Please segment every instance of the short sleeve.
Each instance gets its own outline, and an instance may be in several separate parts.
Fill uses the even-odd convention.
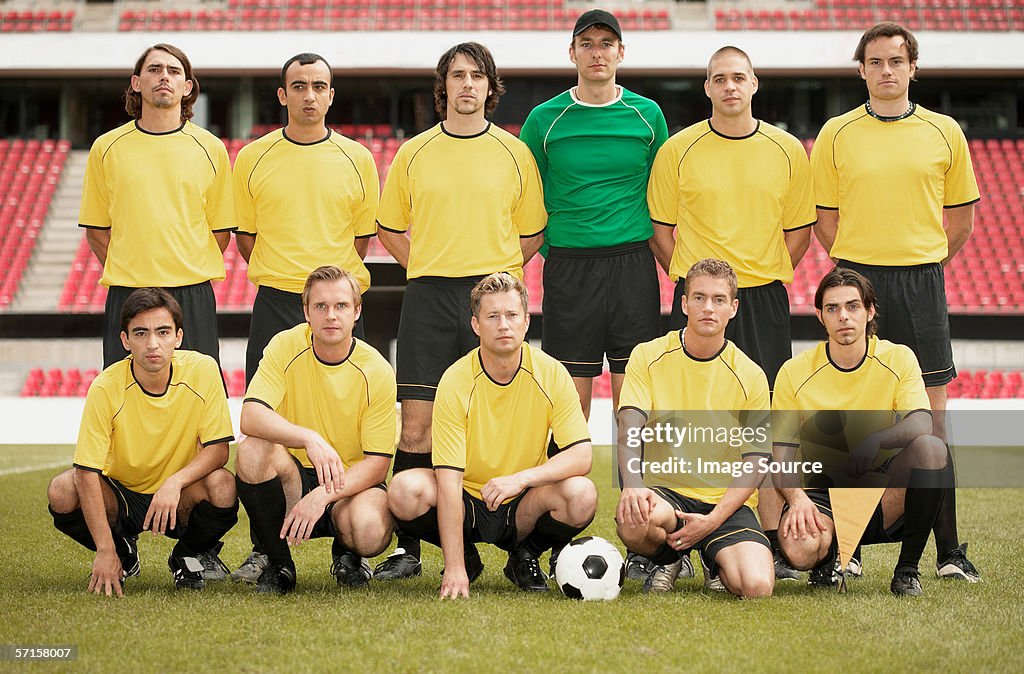
[[[948,208],[961,206],[976,202],[980,199],[980,195],[967,142],[962,129],[954,122],[950,122],[949,140],[951,152],[951,162],[950,167],[945,176],[945,185],[943,201],[943,207]]]
[[[109,195],[105,177],[102,158],[103,150],[98,139],[92,146],[88,155],[78,221],[80,225],[88,228],[109,229],[111,224]]]
[[[748,383],[750,391],[740,415],[741,425],[746,429],[770,429],[771,423],[771,395],[766,376],[760,368],[756,366]],[[771,454],[771,433],[755,433],[751,443],[743,449],[743,454]]]
[[[826,123],[816,139],[811,151],[810,162],[816,205],[820,208],[832,210],[839,210],[839,175],[835,163],[833,152],[834,132],[832,124]]]
[[[101,378],[97,378],[90,386],[85,401],[73,460],[73,464],[78,467],[101,472],[107,463],[112,444],[113,426],[113,407],[109,392],[103,384]]]
[[[783,210],[783,219],[781,224],[783,231],[791,231],[815,224],[816,218],[814,184],[807,155],[799,141],[794,141],[792,149],[789,153],[792,170],[789,188]]]
[[[899,357],[896,361],[899,365],[898,379],[894,403],[894,410],[904,416],[911,411],[920,410],[930,410],[931,406],[925,387],[921,370],[914,352],[907,347],[899,346]]]
[[[626,366],[624,382],[620,394],[619,409],[628,407],[637,409],[647,417],[653,408],[653,386],[646,357],[643,351],[642,345],[637,345],[632,351]]]
[[[662,225],[676,226],[678,218],[679,186],[679,180],[674,145],[666,143],[657,153],[652,166],[648,186],[647,199],[651,220]]]
[[[520,237],[529,237],[537,235],[544,230],[547,220],[547,214],[545,209],[542,183],[534,157],[529,151],[519,151],[516,160],[520,167],[522,175],[522,188],[520,196],[513,208],[512,217],[514,225]]]
[[[563,449],[576,444],[590,440],[590,433],[588,424],[581,407],[578,393],[567,370],[561,363],[556,363],[555,381],[551,423],[551,428],[554,440],[557,446]]]
[[[207,220],[210,231],[215,232],[234,231],[237,226],[235,218],[235,207],[233,195],[232,173],[228,154],[225,146],[219,139],[215,139],[210,143],[215,170],[215,176],[206,196],[206,210]]]
[[[233,193],[236,219],[238,232],[243,234],[258,235],[254,200],[250,191],[248,183],[252,172],[251,162],[249,158],[250,154],[244,147],[238,154],[232,173]]]
[[[233,429],[226,394],[218,365],[211,357],[205,356],[200,363],[202,378],[204,385],[204,404],[199,429],[199,440],[201,445],[205,447],[210,445],[234,440]]]
[[[667,123],[663,113],[657,103],[653,104],[654,114],[652,122],[652,126],[654,133],[654,138],[649,151],[648,166],[650,172],[657,154],[668,138],[668,132]]]
[[[772,443],[777,444],[798,447],[800,443],[799,431],[801,424],[801,416],[792,379],[789,369],[785,363],[778,373],[772,395]]]
[[[548,168],[547,156],[544,151],[543,142],[540,131],[539,114],[535,108],[528,116],[521,129],[520,134],[520,139],[529,149],[534,158],[540,175],[542,179],[546,176]]]
[[[397,421],[395,405],[397,390],[395,375],[388,364],[382,362],[380,366],[368,374],[370,387],[368,405],[363,414],[360,425],[360,444],[364,455],[378,455],[391,457],[394,453],[397,431]]]
[[[372,236],[376,233],[376,220],[380,199],[380,185],[378,172],[372,156],[368,150],[359,154],[357,165],[357,169],[363,189],[363,198],[354,208],[352,214],[353,233],[356,238]]]
[[[247,389],[244,400],[259,402],[274,410],[278,410],[285,399],[286,392],[285,369],[287,363],[283,362],[283,351],[281,347],[285,333],[278,333],[269,343],[265,349],[255,374]]]
[[[438,387],[434,406],[431,432],[432,446],[432,459],[434,468],[447,468],[464,471],[467,465],[468,425],[467,411],[459,399],[454,386],[443,377]]]
[[[377,213],[376,220],[381,227],[389,231],[401,233],[407,231],[411,223],[411,198],[409,192],[408,176],[409,166],[409,144],[407,143],[400,147],[387,174]]]

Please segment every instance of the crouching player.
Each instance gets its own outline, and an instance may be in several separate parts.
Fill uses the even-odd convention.
[[[321,266],[309,274],[301,296],[306,322],[276,335],[268,345],[244,400],[240,427],[247,436],[239,446],[237,464],[239,496],[252,522],[252,530],[269,562],[257,580],[256,592],[285,594],[295,589],[296,574],[289,547],[313,538],[333,537],[331,572],[341,587],[367,586],[371,572],[364,558],[382,553],[390,543],[393,527],[384,483],[394,449],[397,427],[395,408],[396,380],[389,363],[372,347],[352,336],[352,329],[362,310],[359,284],[351,274],[334,266]]]
[[[821,280],[815,295],[816,315],[827,331],[827,340],[785,363],[780,371],[773,397],[774,454],[779,461],[791,461],[799,450],[805,458],[827,455],[838,447],[842,454],[842,472],[856,479],[873,470],[887,474],[888,484],[861,540],[862,545],[900,541],[902,545],[890,589],[897,596],[921,595],[918,565],[948,486],[954,482],[945,444],[933,435],[929,401],[918,363],[911,349],[876,337],[876,294],[869,280],[856,271],[836,267]],[[781,488],[787,504],[779,527],[781,551],[796,569],[810,570],[810,584],[833,586],[837,546],[828,489]],[[823,434],[842,437],[841,446]],[[843,423],[831,430],[825,420]]]
[[[204,589],[206,579],[223,579],[227,572],[217,555],[223,535],[236,523],[238,507],[232,474],[223,468],[229,457],[228,443],[234,438],[219,366],[211,357],[190,351],[174,351],[182,342],[182,311],[177,301],[165,290],[141,287],[127,297],[121,309],[121,342],[131,355],[105,369],[90,386],[86,399],[72,468],[56,476],[49,485],[48,500],[56,528],[95,553],[88,591],[122,596],[124,579],[141,571],[136,537],[144,530],[178,539],[167,561],[177,588]]]
[[[504,271],[484,277],[471,291],[472,327],[481,345],[454,363],[440,379],[434,408],[432,432],[434,470],[411,469],[394,476],[389,491],[390,508],[404,530],[442,548],[445,566],[440,597],[469,596],[469,584],[484,570],[473,543],[488,542],[510,552],[504,575],[522,590],[541,592],[549,589],[537,559],[550,548],[553,557],[594,519],[597,497],[595,485],[585,476],[591,468],[592,454],[588,427],[571,376],[562,364],[524,342],[529,323],[527,290],[523,283]],[[549,432],[561,452],[549,459],[547,455]]]
[[[670,592],[684,565],[692,576],[688,552],[696,548],[704,568],[705,586],[746,598],[772,595],[774,581],[773,557],[768,541],[755,516],[756,488],[765,475],[756,462],[768,455],[768,437],[764,429],[770,408],[768,383],[763,371],[724,336],[726,328],[738,309],[736,273],[725,261],[704,258],[693,265],[685,276],[682,308],[688,319],[687,327],[637,346],[630,356],[618,412],[619,434],[618,456],[623,488],[616,516],[618,535],[630,552],[648,557],[656,565],[644,583],[644,592]],[[665,485],[646,486],[638,467],[639,449],[627,441],[638,436],[653,411],[696,411],[695,419],[737,422],[749,430],[750,443],[714,441],[703,445],[697,453],[687,452],[688,467],[664,479]],[[703,473],[696,459],[708,464],[741,466],[733,478]]]

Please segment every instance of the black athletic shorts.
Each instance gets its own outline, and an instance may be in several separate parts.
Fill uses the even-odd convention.
[[[879,338],[908,346],[917,357],[926,387],[944,386],[957,377],[951,350],[947,300],[942,266],[938,263],[910,266],[877,266],[839,260],[836,265],[858,271],[870,280],[877,296],[878,309],[876,317]]]
[[[404,294],[397,339],[397,366],[398,400],[408,399],[433,401],[441,376],[455,361],[479,345],[479,339],[472,330],[471,321],[470,294],[473,288],[483,277],[448,278],[442,277],[420,277],[409,281]]]
[[[792,346],[789,299],[785,285],[780,280],[768,284],[738,289],[739,303],[736,316],[728,323],[725,335],[742,351],[763,369],[768,379],[769,387],[773,389],[777,374],[782,365],[792,357]],[[682,311],[681,304],[684,291],[684,278],[676,282],[670,319],[672,329],[683,329],[687,323],[687,317]]]
[[[197,351],[211,356],[219,363],[219,345],[215,295],[211,283],[207,281],[199,284],[179,287],[165,288],[180,304],[183,312],[183,338],[180,348]],[[104,369],[128,356],[120,339],[121,328],[121,309],[126,299],[136,288],[112,286],[108,289],[105,306],[103,344]]]
[[[704,566],[713,577],[718,573],[715,558],[720,551],[737,543],[747,541],[757,542],[770,549],[769,542],[750,506],[742,505],[721,526],[699,542],[694,547],[700,555]],[[704,515],[711,513],[715,505],[681,495],[666,487],[653,487],[653,491],[666,500],[673,508],[685,513],[692,513]],[[684,524],[681,520],[677,520],[677,529]],[[689,554],[689,549],[683,553]]]
[[[255,374],[263,355],[263,351],[273,337],[280,332],[306,322],[302,304],[301,293],[293,293],[266,286],[259,286],[253,305],[246,353],[245,370],[245,379],[247,387]],[[353,334],[358,338],[364,338],[362,315],[353,328]]]
[[[118,505],[117,520],[123,534],[127,536],[136,536],[144,531],[143,527],[147,513],[154,495],[136,492],[128,489],[119,482],[102,474],[101,477],[114,492]],[[168,529],[165,535],[171,538],[180,538],[186,528],[181,521],[177,520],[174,529]]]
[[[463,490],[465,540],[474,543],[482,542],[492,544],[508,552],[516,545],[518,534],[516,523],[516,515],[520,502],[529,490],[529,488],[508,502],[499,506],[496,511],[491,512],[483,501]]]
[[[331,517],[335,503],[329,503],[326,507],[324,512],[313,528],[309,538],[337,537],[337,531]],[[290,455],[298,470],[301,484],[301,498],[308,494],[319,486],[316,469],[304,466],[294,455]],[[372,486],[386,492],[388,487],[383,483]]]
[[[884,515],[880,502],[876,507],[860,541],[860,545],[867,545],[902,541],[904,522],[904,516],[900,516],[887,530],[884,525]],[[822,489],[808,489],[804,491],[821,513],[834,520],[828,490]],[[789,510],[788,503],[783,509],[783,513]]]
[[[542,349],[564,364],[573,377],[596,377],[601,374],[606,355],[611,373],[623,374],[630,354],[637,344],[654,339],[660,335],[660,289],[655,259],[646,240],[614,247],[581,249],[554,247],[549,248],[543,269],[543,304]]]

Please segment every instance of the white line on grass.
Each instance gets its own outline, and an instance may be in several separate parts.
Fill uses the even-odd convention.
[[[26,466],[0,470],[0,477],[33,472],[48,469],[60,467],[70,467],[70,461],[66,459],[59,462],[54,462],[32,466]]]

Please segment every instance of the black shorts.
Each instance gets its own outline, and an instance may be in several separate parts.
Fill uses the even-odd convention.
[[[179,287],[165,288],[180,304],[183,312],[183,338],[180,348],[197,351],[211,356],[219,363],[219,344],[215,294],[211,283],[207,281],[199,284]],[[105,306],[103,344],[104,369],[116,362],[124,359],[127,355],[120,338],[121,328],[121,309],[128,296],[137,288],[111,286],[108,290]]]
[[[306,322],[303,310],[301,294],[281,290],[267,286],[260,286],[254,301],[251,317],[245,364],[245,379],[247,387],[255,374],[263,355],[263,351],[272,338],[280,332]],[[362,316],[353,327],[353,334],[360,339],[364,338]]]
[[[858,271],[870,280],[877,296],[878,309],[876,317],[879,338],[908,346],[917,357],[926,387],[944,386],[957,377],[951,349],[947,300],[942,265],[937,263],[912,266],[877,266],[839,260],[836,265]]]
[[[655,260],[647,241],[611,247],[580,249],[553,247],[549,249],[543,269],[543,304],[542,349],[563,363],[573,377],[596,377],[601,374],[606,355],[611,373],[623,374],[631,351],[638,344],[660,336],[660,288]]]
[[[529,490],[529,488],[508,502],[499,506],[496,511],[491,512],[483,501],[463,490],[463,501],[465,510],[464,521],[465,540],[474,543],[482,542],[491,544],[510,552],[517,542],[518,533],[516,523],[516,515],[520,502]]]
[[[742,351],[763,369],[768,379],[769,387],[773,389],[777,374],[782,365],[792,357],[792,346],[789,299],[785,285],[780,280],[768,284],[738,289],[739,303],[736,316],[728,323],[725,335]],[[670,319],[672,329],[683,329],[688,321],[681,308],[681,303],[684,292],[684,278],[676,282]]]
[[[769,542],[754,513],[748,505],[741,505],[721,526],[699,542],[694,547],[700,555],[704,566],[709,570],[711,576],[717,575],[717,565],[714,559],[720,551],[737,543],[747,541],[757,542],[770,549]],[[670,503],[673,508],[685,513],[692,513],[704,515],[711,513],[715,505],[681,495],[666,487],[653,487],[653,491]],[[677,528],[683,524],[681,520],[677,520]],[[689,554],[688,550],[683,554]]]
[[[860,541],[860,545],[867,545],[902,541],[904,522],[904,516],[899,517],[888,530],[884,526],[884,515],[880,502],[876,507]],[[828,490],[820,489],[808,489],[804,491],[821,513],[834,520]],[[789,509],[788,504],[783,509],[783,514]]]
[[[480,344],[471,326],[470,292],[482,277],[449,278],[439,277],[420,277],[409,281],[404,294],[397,338],[397,364],[398,400],[408,399],[433,401],[440,378],[455,361]]]
[[[114,492],[118,506],[117,519],[119,527],[125,536],[136,536],[144,531],[143,525],[154,494],[139,493],[128,489],[116,480],[104,475],[100,476]],[[165,535],[171,538],[180,538],[186,528],[179,519],[173,529],[168,529]]]
[[[335,503],[331,503],[326,506],[323,514],[314,526],[309,538],[337,537],[337,531],[333,523],[332,514]],[[304,466],[294,455],[290,455],[297,469],[301,484],[301,498],[308,494],[319,486],[317,475],[315,468]],[[387,492],[387,486],[382,483],[372,486]]]

